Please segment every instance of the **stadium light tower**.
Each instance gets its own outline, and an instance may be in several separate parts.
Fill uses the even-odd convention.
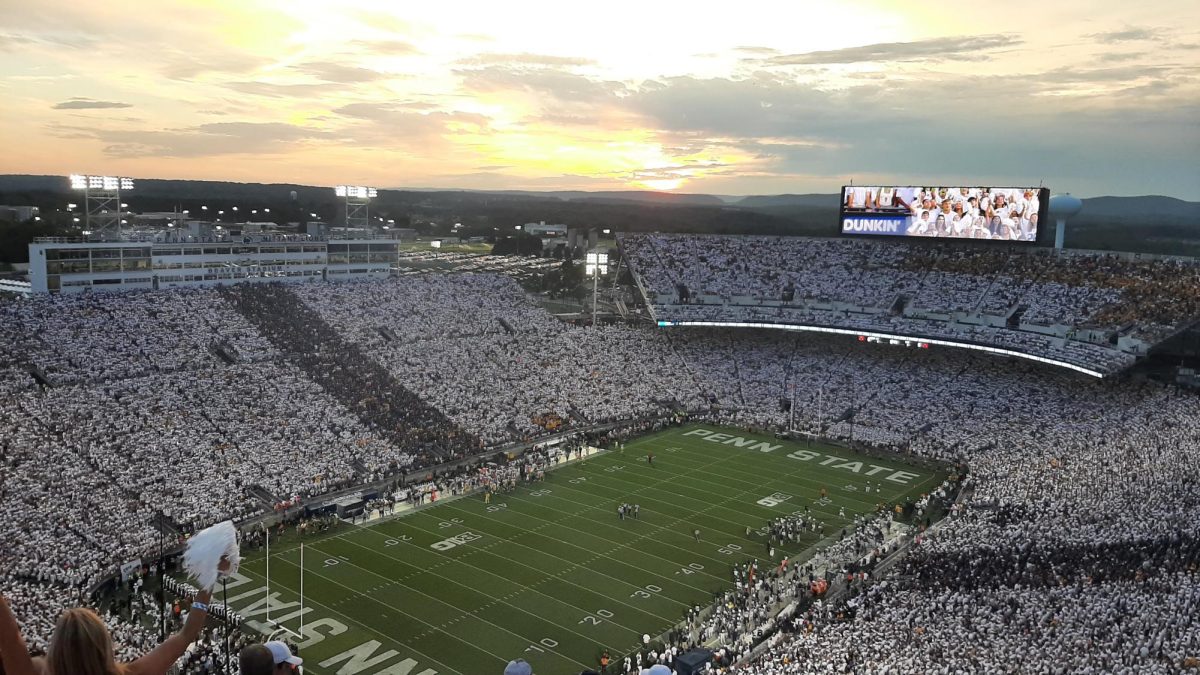
[[[345,198],[345,219],[347,228],[354,228],[369,229],[369,203],[371,199],[377,197],[377,188],[362,186],[339,185],[335,187],[335,195]]]
[[[121,238],[122,212],[121,191],[133,190],[133,179],[125,177],[74,174],[69,177],[71,189],[80,190],[84,192],[85,227],[93,236],[103,240]]]
[[[587,253],[585,270],[587,275],[593,276],[593,319],[592,326],[596,325],[597,310],[598,280],[599,276],[607,274],[608,270],[608,257],[607,253],[600,253]]]

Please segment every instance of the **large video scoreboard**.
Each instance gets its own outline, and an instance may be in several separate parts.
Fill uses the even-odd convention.
[[[886,186],[844,186],[841,193],[840,221],[842,234],[856,235],[966,239],[1032,243],[1037,241],[1039,229],[1046,221],[1049,202],[1049,189],[1034,187],[953,187]]]

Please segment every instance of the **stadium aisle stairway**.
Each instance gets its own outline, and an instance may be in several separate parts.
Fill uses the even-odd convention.
[[[252,284],[222,289],[223,296],[282,353],[347,408],[356,413],[364,424],[403,450],[416,456],[420,465],[460,456],[480,450],[482,445],[478,438],[457,426],[443,414],[403,386],[380,364],[356,345],[343,339],[339,333],[288,288],[280,284]]]

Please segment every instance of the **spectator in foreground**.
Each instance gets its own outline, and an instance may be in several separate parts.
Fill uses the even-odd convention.
[[[268,642],[263,646],[271,653],[273,668],[273,672],[277,675],[283,675],[290,673],[298,672],[298,666],[303,665],[303,659],[293,654],[290,646],[285,642],[276,640]]]
[[[254,644],[243,648],[239,654],[239,669],[240,675],[272,675],[275,669],[275,659],[270,649],[265,644]]]
[[[12,613],[6,598],[0,593],[0,672],[9,675],[34,675],[36,671],[28,652],[15,617]]]
[[[112,640],[107,627],[96,613],[86,608],[67,609],[60,617],[50,642],[47,659],[48,671],[51,675],[164,675],[186,651],[188,646],[199,637],[206,623],[208,603],[211,596],[210,591],[200,591],[193,602],[185,624],[181,630],[167,639],[145,655],[131,663],[120,665],[115,662]]]
[[[509,662],[504,671],[504,675],[533,675],[532,666],[523,659],[517,659]]]

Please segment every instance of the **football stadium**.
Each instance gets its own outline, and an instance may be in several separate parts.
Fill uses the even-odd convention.
[[[458,2],[217,0],[0,0],[0,529],[0,675],[1200,675],[1200,2],[1091,0],[976,2]]]
[[[554,315],[517,280],[530,271],[516,258],[463,253],[425,267],[395,239],[206,230],[194,235],[116,227],[101,236],[31,243],[31,289],[0,304],[3,353],[2,446],[6,669],[22,672],[13,652],[33,654],[33,667],[65,668],[60,645],[74,622],[103,621],[118,660],[153,659],[177,673],[249,672],[253,656],[322,674],[642,673],[1009,672],[1035,643],[1048,671],[1174,673],[1196,664],[1199,400],[1185,381],[1165,382],[1156,366],[1195,332],[1200,312],[1200,266],[1192,259],[1056,249],[1047,219],[1079,208],[1039,189],[901,188],[845,189],[840,230],[825,237],[619,233],[611,249],[578,250],[610,300],[603,315]],[[993,237],[969,235],[979,205],[1006,223]],[[952,224],[925,227],[923,209],[939,191]]]

